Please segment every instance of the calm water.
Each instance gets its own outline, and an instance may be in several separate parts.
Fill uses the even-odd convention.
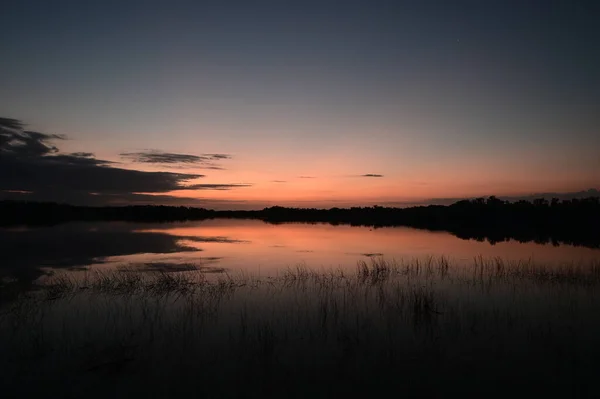
[[[316,268],[355,268],[358,260],[382,255],[387,259],[410,259],[444,255],[458,264],[469,264],[475,256],[494,257],[499,256],[506,260],[523,260],[531,258],[536,262],[551,265],[563,262],[587,261],[600,258],[600,250],[566,245],[555,246],[511,241],[496,244],[460,239],[448,233],[400,227],[372,229],[368,227],[336,226],[325,224],[288,224],[274,225],[255,220],[209,220],[197,222],[154,224],[113,223],[70,223],[52,227],[0,229],[0,248],[3,260],[0,265],[2,277],[10,276],[33,281],[49,269],[79,270],[90,267],[111,268],[130,267],[142,270],[152,269],[178,271],[192,266],[215,272],[244,270],[262,275],[274,274],[283,269],[301,263]]]
[[[242,270],[265,277],[301,263],[316,269],[338,267],[354,271],[357,261],[380,255],[388,259],[410,259],[444,255],[454,262],[450,272],[392,274],[380,280],[349,273],[332,278],[325,274],[312,279],[245,279],[231,285],[209,284],[179,290],[179,284],[150,286],[143,281],[124,291],[98,288],[89,283],[63,291],[37,290],[37,295],[25,296],[0,309],[0,382],[6,397],[46,395],[52,397],[130,397],[137,394],[153,397],[180,397],[194,391],[217,397],[289,397],[288,391],[301,392],[297,397],[321,397],[324,385],[336,389],[329,397],[386,395],[391,389],[411,397],[481,397],[532,396],[593,397],[600,347],[597,339],[600,328],[599,274],[591,268],[586,280],[530,275],[465,274],[460,265],[471,264],[476,256],[520,260],[532,258],[547,267],[565,262],[584,262],[600,259],[600,251],[583,247],[543,245],[510,241],[496,244],[456,238],[452,234],[405,228],[378,228],[300,224],[271,225],[260,221],[214,220],[171,224],[73,223],[47,228],[0,229],[0,274],[31,282],[43,278],[46,270],[67,270],[82,277],[89,268],[182,271],[191,266],[215,273]],[[0,304],[12,295],[10,289],[4,298],[0,287]],[[117,278],[135,278],[140,275],[118,274]],[[165,279],[165,275],[145,275],[149,278]],[[342,386],[348,394],[337,392]]]

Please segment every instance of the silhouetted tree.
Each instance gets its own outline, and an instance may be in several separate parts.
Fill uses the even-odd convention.
[[[214,218],[235,218],[258,219],[272,223],[297,222],[344,224],[378,227],[389,226],[408,226],[433,230],[446,230],[462,238],[487,239],[492,243],[505,241],[511,238],[523,242],[527,241],[577,244],[592,247],[600,247],[600,197],[594,197],[561,201],[553,199],[551,203],[544,199],[536,199],[532,202],[521,200],[511,204],[492,196],[486,199],[480,198],[459,201],[449,206],[433,205],[408,208],[391,208],[383,206],[321,209],[305,209],[274,206],[258,211],[216,211],[201,208],[158,206],[96,207],[81,207],[52,203],[0,201],[0,225],[31,224],[52,224],[74,220],[92,221],[111,220],[136,221],[160,221],[198,220]]]

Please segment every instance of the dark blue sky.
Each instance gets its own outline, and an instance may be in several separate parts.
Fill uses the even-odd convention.
[[[61,144],[61,149],[93,152],[104,159],[121,161],[119,152],[148,148],[177,153],[233,153],[229,168],[207,177],[211,182],[252,182],[253,188],[218,194],[219,198],[262,199],[273,180],[289,182],[277,187],[281,200],[341,198],[356,199],[366,190],[384,199],[436,196],[452,196],[588,188],[600,184],[598,153],[600,142],[600,2],[590,1],[108,1],[7,1],[0,14],[1,64],[0,116],[20,118],[37,130],[67,134],[72,140]],[[365,179],[349,184],[346,177],[370,173],[384,175],[385,179]],[[321,177],[321,185],[304,179],[292,185],[292,178],[309,174]]]

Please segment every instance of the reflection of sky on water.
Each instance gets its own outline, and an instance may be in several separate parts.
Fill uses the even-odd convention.
[[[208,271],[239,270],[272,274],[301,262],[313,268],[343,267],[354,270],[357,260],[383,256],[388,259],[407,259],[444,255],[459,263],[471,262],[475,256],[498,257],[508,260],[532,259],[541,263],[576,262],[600,258],[600,251],[582,247],[541,245],[533,243],[504,242],[493,245],[473,240],[463,240],[444,232],[434,232],[401,227],[372,229],[367,227],[335,226],[324,224],[288,224],[274,225],[255,220],[208,220],[199,222],[152,224],[110,223],[70,223],[52,227],[4,229],[0,231],[0,249],[3,261],[0,265],[0,274],[30,281],[42,274],[42,268],[69,269],[90,266],[105,268],[130,268],[144,270],[179,271],[195,267]]]

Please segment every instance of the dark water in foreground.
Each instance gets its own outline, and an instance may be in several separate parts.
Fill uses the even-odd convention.
[[[270,225],[257,221],[215,220],[175,224],[75,223],[46,228],[1,230],[2,274],[30,282],[37,280],[45,286],[0,302],[0,379],[3,397],[128,398],[210,397],[310,398],[393,396],[414,397],[595,397],[600,351],[600,251],[587,248],[512,242],[495,244],[462,240],[449,234],[404,228],[369,229],[360,227],[298,224]],[[433,255],[433,261],[416,261]]]
[[[119,222],[81,223],[69,223],[52,227],[0,229],[0,250],[3,260],[0,266],[0,275],[32,281],[48,270],[78,270],[89,266],[108,269],[126,267],[142,270],[179,271],[193,267],[214,272],[242,270],[263,275],[273,275],[301,262],[312,268],[341,268],[354,270],[358,260],[382,256],[388,259],[408,259],[445,256],[457,264],[472,264],[474,257],[500,257],[506,260],[531,260],[549,267],[561,263],[586,261],[600,258],[600,250],[568,245],[553,246],[548,244],[522,243],[513,240],[492,245],[486,241],[464,240],[444,232],[434,232],[403,227],[376,228],[321,224],[288,224],[274,225],[255,220],[221,220],[156,224],[138,224]]]

